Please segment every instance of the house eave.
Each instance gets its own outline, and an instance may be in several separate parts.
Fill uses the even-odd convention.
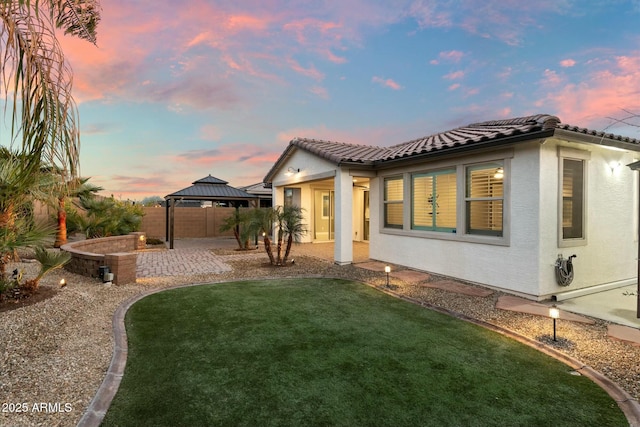
[[[604,135],[585,134],[585,133],[562,129],[556,129],[554,136],[558,138],[572,141],[603,146],[624,150],[640,152],[640,144],[633,143],[609,138]]]
[[[375,169],[383,169],[396,166],[399,164],[406,164],[418,162],[446,156],[456,156],[475,151],[483,151],[489,149],[493,149],[524,142],[540,139],[545,139],[554,135],[554,129],[550,129],[499,139],[493,139],[469,145],[462,145],[441,150],[422,153],[392,159],[376,161],[374,165]]]

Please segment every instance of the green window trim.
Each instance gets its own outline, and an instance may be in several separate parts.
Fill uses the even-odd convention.
[[[457,216],[457,174],[455,168],[433,172],[412,174],[411,183],[411,229],[418,230],[456,233]]]

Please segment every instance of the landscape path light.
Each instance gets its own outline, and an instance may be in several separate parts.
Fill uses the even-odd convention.
[[[554,319],[553,320],[553,341],[557,341],[556,336],[556,319],[558,319],[560,313],[558,308],[554,305],[549,309],[549,316]]]
[[[390,285],[389,280],[389,276],[391,269],[389,265],[385,266],[385,270],[384,270],[386,274],[386,286],[389,287]]]

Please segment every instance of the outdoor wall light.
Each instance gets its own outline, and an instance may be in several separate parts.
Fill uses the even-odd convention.
[[[291,176],[296,173],[299,173],[300,171],[300,169],[299,168],[295,168],[289,167],[285,173],[286,176]]]
[[[621,162],[617,161],[613,161],[609,163],[609,167],[611,171],[612,174],[618,169],[622,166]]]
[[[390,284],[389,281],[389,274],[391,270],[390,266],[386,265],[384,270],[386,274],[386,285],[388,288]]]
[[[560,313],[558,308],[554,305],[553,306],[549,308],[549,316],[554,319],[553,320],[553,341],[557,341],[556,336],[556,321],[559,317]]]

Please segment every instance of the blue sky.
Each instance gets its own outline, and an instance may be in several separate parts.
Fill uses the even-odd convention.
[[[103,18],[98,30],[98,46],[63,36],[62,46],[74,73],[74,95],[79,106],[81,129],[81,172],[108,195],[133,200],[170,194],[209,174],[225,180],[235,187],[260,182],[291,139],[297,136],[373,145],[390,145],[475,122],[542,113],[555,114],[565,123],[640,138],[640,127],[617,123],[631,112],[640,115],[640,0],[561,0],[530,2],[519,0],[483,0],[433,1],[428,0],[236,1],[102,0]]]

